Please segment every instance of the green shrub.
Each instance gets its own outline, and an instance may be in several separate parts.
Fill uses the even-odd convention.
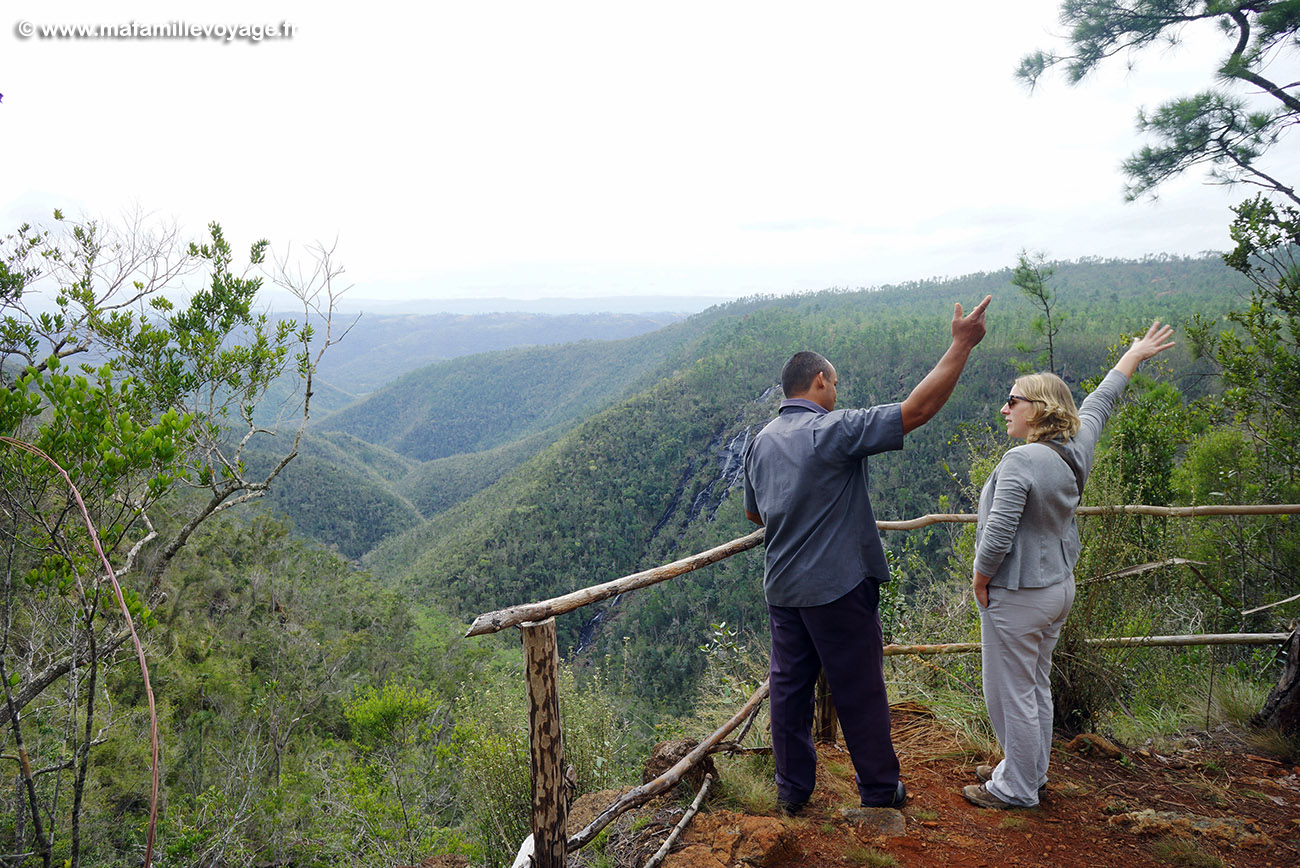
[[[498,672],[478,683],[464,685],[456,703],[457,723],[447,752],[460,758],[458,803],[461,807],[463,822],[477,858],[490,867],[509,864],[523,839],[530,833],[532,802],[527,704],[522,673],[518,670]],[[566,763],[572,766],[577,785],[575,795],[638,781],[639,765],[645,754],[645,745],[634,742],[634,733],[600,677],[594,676],[580,683],[572,669],[562,665],[558,677]]]

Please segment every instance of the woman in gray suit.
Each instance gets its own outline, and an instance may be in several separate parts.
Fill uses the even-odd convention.
[[[1081,547],[1074,516],[1100,434],[1117,400],[1141,362],[1172,346],[1172,328],[1156,322],[1133,343],[1093,393],[1076,409],[1069,387],[1053,373],[1030,374],[1016,380],[1001,411],[1009,436],[1027,441],[1007,451],[981,490],[978,508],[973,587],[979,605],[983,667],[983,690],[990,718],[1005,757],[996,767],[981,765],[976,771],[981,783],[964,787],[963,796],[978,806],[992,808],[1032,807],[1038,804],[1040,790],[1046,785],[1052,733],[1053,710],[1050,688],[1051,656],[1075,595],[1073,572]]]

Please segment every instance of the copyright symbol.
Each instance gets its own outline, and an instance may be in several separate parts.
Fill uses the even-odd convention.
[[[35,27],[31,22],[24,20],[20,20],[16,25],[15,30],[18,37],[23,39],[30,38],[35,32]]]

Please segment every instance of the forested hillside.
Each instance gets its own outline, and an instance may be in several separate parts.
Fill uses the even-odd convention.
[[[767,347],[792,347],[804,339],[830,347],[838,339],[850,374],[844,393],[850,401],[901,400],[901,393],[942,350],[945,339],[940,311],[958,297],[977,298],[983,292],[999,293],[1005,321],[999,338],[1004,354],[1032,336],[1032,310],[1003,273],[972,276],[951,281],[853,292],[812,293],[797,300],[750,299],[720,306],[655,332],[624,339],[521,348],[461,357],[410,372],[369,397],[318,422],[268,503],[292,519],[298,531],[357,559],[389,536],[435,516],[489,486],[614,400],[638,394],[720,352],[741,376],[757,376],[782,353],[738,359],[732,342],[756,341]],[[1144,298],[1153,309],[1175,311],[1229,306],[1243,283],[1216,259],[1137,262],[1101,261],[1068,264],[1056,277],[1069,332],[1089,334],[1101,324],[1122,324],[1129,305],[1135,313]],[[923,511],[947,477],[936,467],[925,478],[885,483],[904,505]],[[1082,340],[1078,352],[1064,355],[1064,375],[1074,379],[1103,357],[1103,348]],[[735,381],[719,385],[710,399],[742,401]],[[669,439],[684,436],[674,430],[681,422],[671,416],[655,422]],[[876,355],[890,360],[891,379],[866,364]],[[840,315],[849,317],[818,335],[819,322]],[[990,361],[977,355],[971,370],[987,369]],[[913,440],[944,439],[930,429]],[[925,332],[919,322],[938,323]],[[1028,362],[1037,353],[1017,353]]]
[[[749,531],[738,504],[739,455],[747,438],[771,417],[779,398],[779,366],[797,349],[812,347],[832,358],[840,374],[840,405],[851,406],[901,400],[946,348],[953,301],[971,304],[991,292],[990,329],[947,407],[934,422],[909,437],[905,451],[872,459],[872,485],[878,516],[910,517],[960,503],[969,463],[953,439],[964,429],[992,424],[1019,363],[1032,362],[1035,310],[1009,283],[1009,272],[948,281],[854,292],[836,291],[741,303],[713,311],[714,321],[658,381],[581,423],[543,452],[466,502],[381,544],[364,562],[378,577],[423,599],[438,599],[461,617],[580,588],[705,548]],[[714,621],[762,632],[759,554],[751,553],[677,582],[634,595],[590,629],[591,612],[560,619],[563,648],[630,651],[638,679],[657,701],[672,702],[703,665],[695,649]],[[1085,262],[1062,266],[1053,280],[1060,294],[1055,314],[1066,322],[1055,349],[1064,376],[1074,384],[1104,372],[1108,348],[1157,316],[1180,327],[1198,313],[1217,318],[1237,301],[1244,284],[1218,260],[1161,260],[1142,262]],[[1208,386],[1205,370],[1182,353],[1170,366],[1183,389],[1193,397]],[[952,545],[946,533],[931,533],[910,542],[930,564],[942,564]],[[400,415],[389,431],[420,429],[411,415]],[[513,382],[511,368],[502,363],[500,383]],[[429,425],[454,427],[453,420],[431,420]],[[389,420],[372,413],[376,431]],[[491,406],[495,391],[480,395]]]
[[[399,378],[372,396],[327,416],[309,432],[297,461],[284,472],[282,483],[266,498],[269,507],[291,518],[298,532],[356,559],[390,535],[468,498],[547,446],[586,416],[652,378],[709,325],[713,316],[706,312],[686,322],[630,338],[527,347],[473,354],[430,365]],[[379,377],[387,353],[382,348],[377,354],[353,353],[354,366]],[[611,318],[570,317],[587,331]]]
[[[621,394],[661,358],[648,337],[617,341],[590,341],[553,347],[533,347],[462,357],[405,375],[365,401],[335,413],[315,427],[318,431],[342,432],[421,461],[493,448],[582,416]]]

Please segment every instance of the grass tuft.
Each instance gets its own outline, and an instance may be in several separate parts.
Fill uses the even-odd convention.
[[[1248,729],[1243,737],[1252,750],[1263,755],[1274,757],[1282,761],[1295,763],[1300,760],[1300,738],[1290,738],[1276,729],[1267,727]]]
[[[747,754],[734,757],[718,756],[715,760],[719,769],[719,782],[716,793],[719,804],[729,809],[751,814],[772,814],[778,810],[773,761],[770,756],[759,754]]]
[[[1210,689],[1203,687],[1194,691],[1182,710],[1185,725],[1191,728],[1205,728],[1220,724],[1226,724],[1238,728],[1246,728],[1254,714],[1263,706],[1270,688],[1264,683],[1247,681],[1229,672],[1221,674],[1215,678]]]
[[[1197,842],[1189,839],[1168,837],[1157,840],[1152,845],[1152,853],[1158,860],[1183,868],[1227,868],[1227,863],[1216,855],[1203,851]]]
[[[844,859],[853,865],[868,866],[872,868],[896,868],[899,864],[897,859],[892,855],[879,849],[858,843],[847,845],[844,851]]]

